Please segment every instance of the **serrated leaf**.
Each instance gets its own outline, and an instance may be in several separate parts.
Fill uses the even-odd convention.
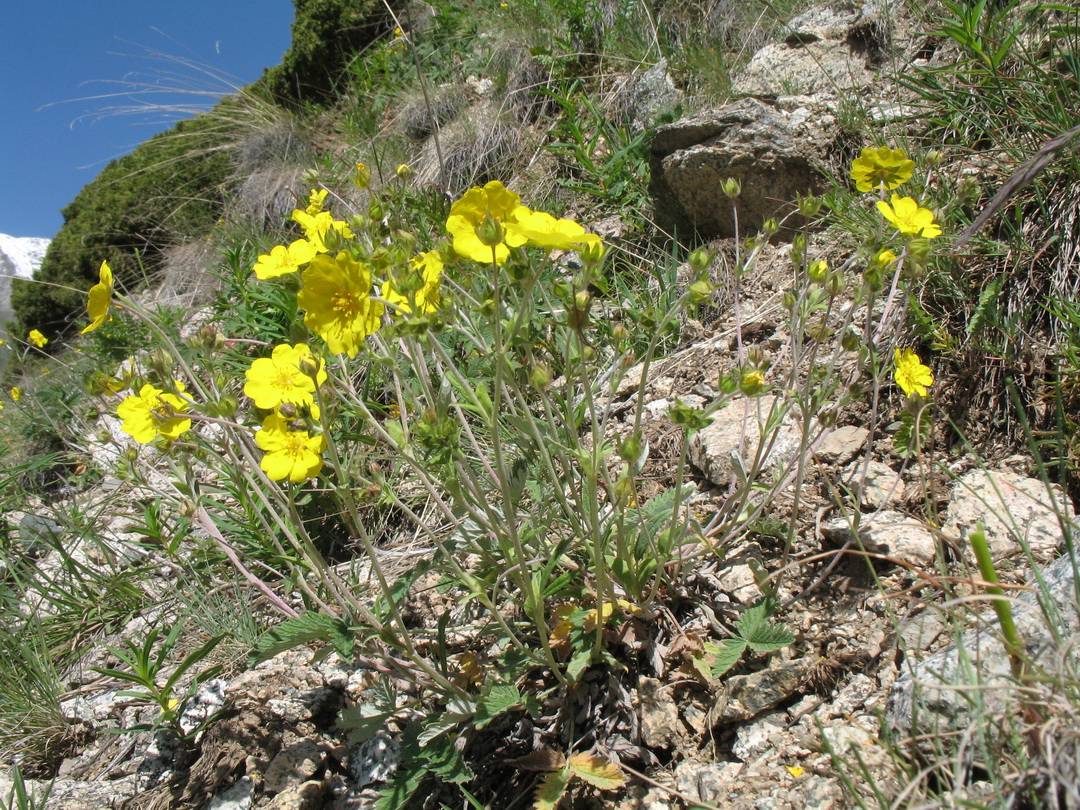
[[[759,628],[767,622],[769,617],[768,606],[764,601],[760,601],[747,609],[736,624],[736,629],[740,638],[748,641],[752,638]]]
[[[600,755],[584,753],[579,753],[571,756],[569,764],[571,771],[585,781],[602,790],[611,790],[621,788],[625,783],[626,777],[617,764]]]
[[[757,628],[751,638],[747,639],[748,646],[756,652],[771,652],[786,646],[794,642],[795,638],[793,634],[785,625],[778,623],[768,623]]]
[[[353,636],[347,625],[339,619],[325,614],[310,612],[288,619],[263,634],[258,641],[253,657],[256,662],[266,660],[282,652],[313,641],[322,640],[331,641],[337,649],[339,645],[348,652],[344,657],[352,654]]]
[[[476,713],[475,727],[479,729],[484,727],[501,714],[514,708],[521,708],[522,698],[518,689],[513,684],[495,684],[478,702]]]
[[[534,810],[555,810],[564,795],[572,773],[567,767],[548,774],[540,783],[537,789],[533,806]]]
[[[386,722],[393,716],[394,711],[380,711],[375,707],[369,704],[363,704],[358,706],[349,707],[342,710],[338,724],[341,729],[348,732],[347,741],[349,745],[356,745],[364,742],[373,737],[375,733],[386,726]]]
[[[423,757],[428,765],[428,769],[442,781],[457,784],[468,782],[475,778],[475,775],[463,758],[456,746],[456,739],[445,737],[439,737],[424,744]]]
[[[421,765],[417,764],[407,769],[399,768],[394,774],[380,794],[374,805],[374,810],[403,810],[408,804],[413,795],[420,787],[428,776],[428,770]]]
[[[711,671],[713,678],[720,678],[739,662],[745,650],[747,642],[744,638],[735,637],[723,640],[720,644],[706,643],[705,648],[706,652],[715,656]]]

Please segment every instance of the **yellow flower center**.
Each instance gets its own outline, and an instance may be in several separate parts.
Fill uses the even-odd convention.
[[[362,311],[363,307],[363,303],[354,291],[339,286],[337,290],[331,298],[331,307],[335,313],[339,313],[342,317],[350,319],[357,317]]]

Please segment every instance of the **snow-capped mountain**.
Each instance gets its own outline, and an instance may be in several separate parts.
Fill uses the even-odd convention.
[[[39,267],[51,240],[46,238],[24,237],[16,237],[0,234],[0,327],[13,317],[10,307],[11,277],[31,278]]]

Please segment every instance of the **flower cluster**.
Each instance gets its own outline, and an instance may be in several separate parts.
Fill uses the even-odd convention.
[[[519,195],[506,189],[500,181],[491,181],[483,187],[474,187],[452,205],[446,225],[447,231],[453,236],[453,249],[459,255],[481,263],[503,264],[509,256],[510,249],[528,244],[551,249],[585,249],[601,243],[600,237],[586,232],[582,226],[572,220],[558,219],[544,212],[535,212],[520,204]]]
[[[860,157],[853,161],[850,174],[859,192],[891,191],[909,180],[913,173],[915,165],[902,149],[866,147],[862,151]],[[883,217],[897,228],[902,235],[912,238],[931,239],[943,233],[934,220],[934,213],[929,209],[921,207],[914,198],[892,194],[889,203],[881,199],[875,204]]]

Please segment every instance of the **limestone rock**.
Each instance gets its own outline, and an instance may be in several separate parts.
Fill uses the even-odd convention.
[[[814,455],[823,462],[830,463],[844,464],[850,461],[861,451],[869,435],[869,431],[864,427],[852,425],[838,427],[832,430],[827,434],[818,446]]]
[[[714,715],[720,723],[740,722],[751,718],[779,704],[797,691],[804,677],[813,665],[810,661],[803,659],[792,661],[775,661],[766,669],[751,674],[733,677],[726,679],[714,707]]]
[[[978,682],[985,713],[997,714],[1005,710],[1007,699],[1016,700],[1016,689],[1006,688],[1011,680],[1010,661],[1002,643],[998,622],[989,619],[986,623],[966,632],[958,644],[952,644],[929,656],[909,655],[905,662],[906,669],[893,685],[888,704],[888,716],[894,728],[902,734],[912,733],[913,714],[918,717],[920,734],[932,735],[935,728],[966,728],[973,717],[973,704],[969,692],[963,688]],[[1066,554],[1041,572],[1052,620],[1039,607],[1034,591],[1024,592],[1013,606],[1013,614],[1019,637],[1030,660],[1049,666],[1058,658],[1058,645],[1051,630],[1051,624],[1061,639],[1068,639],[1080,631],[1080,613],[1076,602],[1073,561]]]
[[[323,781],[312,780],[288,788],[279,794],[266,806],[264,810],[316,810],[325,806],[323,802],[327,787]]]
[[[733,89],[736,94],[758,96],[803,95],[826,93],[839,97],[853,90],[860,90],[870,85],[888,44],[888,30],[881,2],[862,3],[840,2],[832,5],[814,7],[794,18],[789,25],[790,32],[783,43],[772,43],[760,49],[734,79]]]
[[[894,511],[885,511],[865,517],[859,524],[859,536],[866,550],[896,558],[921,568],[932,566],[936,555],[936,539],[927,527],[918,520]],[[841,518],[822,525],[822,532],[826,539],[838,546],[852,539],[851,527],[848,520]]]
[[[1061,490],[1055,486],[1051,494],[1041,481],[1004,470],[992,471],[972,470],[960,478],[954,486],[943,529],[946,533],[960,537],[965,548],[967,534],[979,520],[985,525],[985,533],[993,557],[997,559],[1016,553],[1025,545],[1036,555],[1046,555],[1059,549],[1063,541],[1061,530],[1054,504],[1068,515],[1073,514]]]
[[[207,810],[247,810],[251,807],[254,790],[254,782],[250,777],[244,776],[234,785],[210,801]]]
[[[714,422],[695,434],[690,440],[689,457],[692,464],[703,472],[711,482],[726,487],[738,469],[748,473],[754,465],[755,457],[761,455],[757,470],[759,475],[775,465],[786,465],[793,460],[798,452],[801,438],[799,433],[789,421],[783,421],[772,436],[766,436],[763,447],[762,427],[768,420],[773,407],[784,407],[773,397],[737,399],[715,414]]]
[[[264,789],[271,793],[277,793],[298,785],[308,780],[322,767],[323,753],[313,740],[306,739],[282,749],[270,763],[264,775]]]
[[[745,99],[660,128],[652,143],[650,192],[655,201],[655,214],[662,227],[684,231],[694,228],[705,237],[729,237],[735,235],[732,200],[723,193],[722,183],[730,177],[741,182],[742,191],[737,200],[739,230],[742,235],[754,234],[768,217],[780,217],[791,211],[797,195],[825,190],[814,164],[823,150],[835,137],[835,120],[826,112],[808,116],[798,111],[788,112],[752,99]],[[787,227],[797,227],[797,218],[790,218]]]

